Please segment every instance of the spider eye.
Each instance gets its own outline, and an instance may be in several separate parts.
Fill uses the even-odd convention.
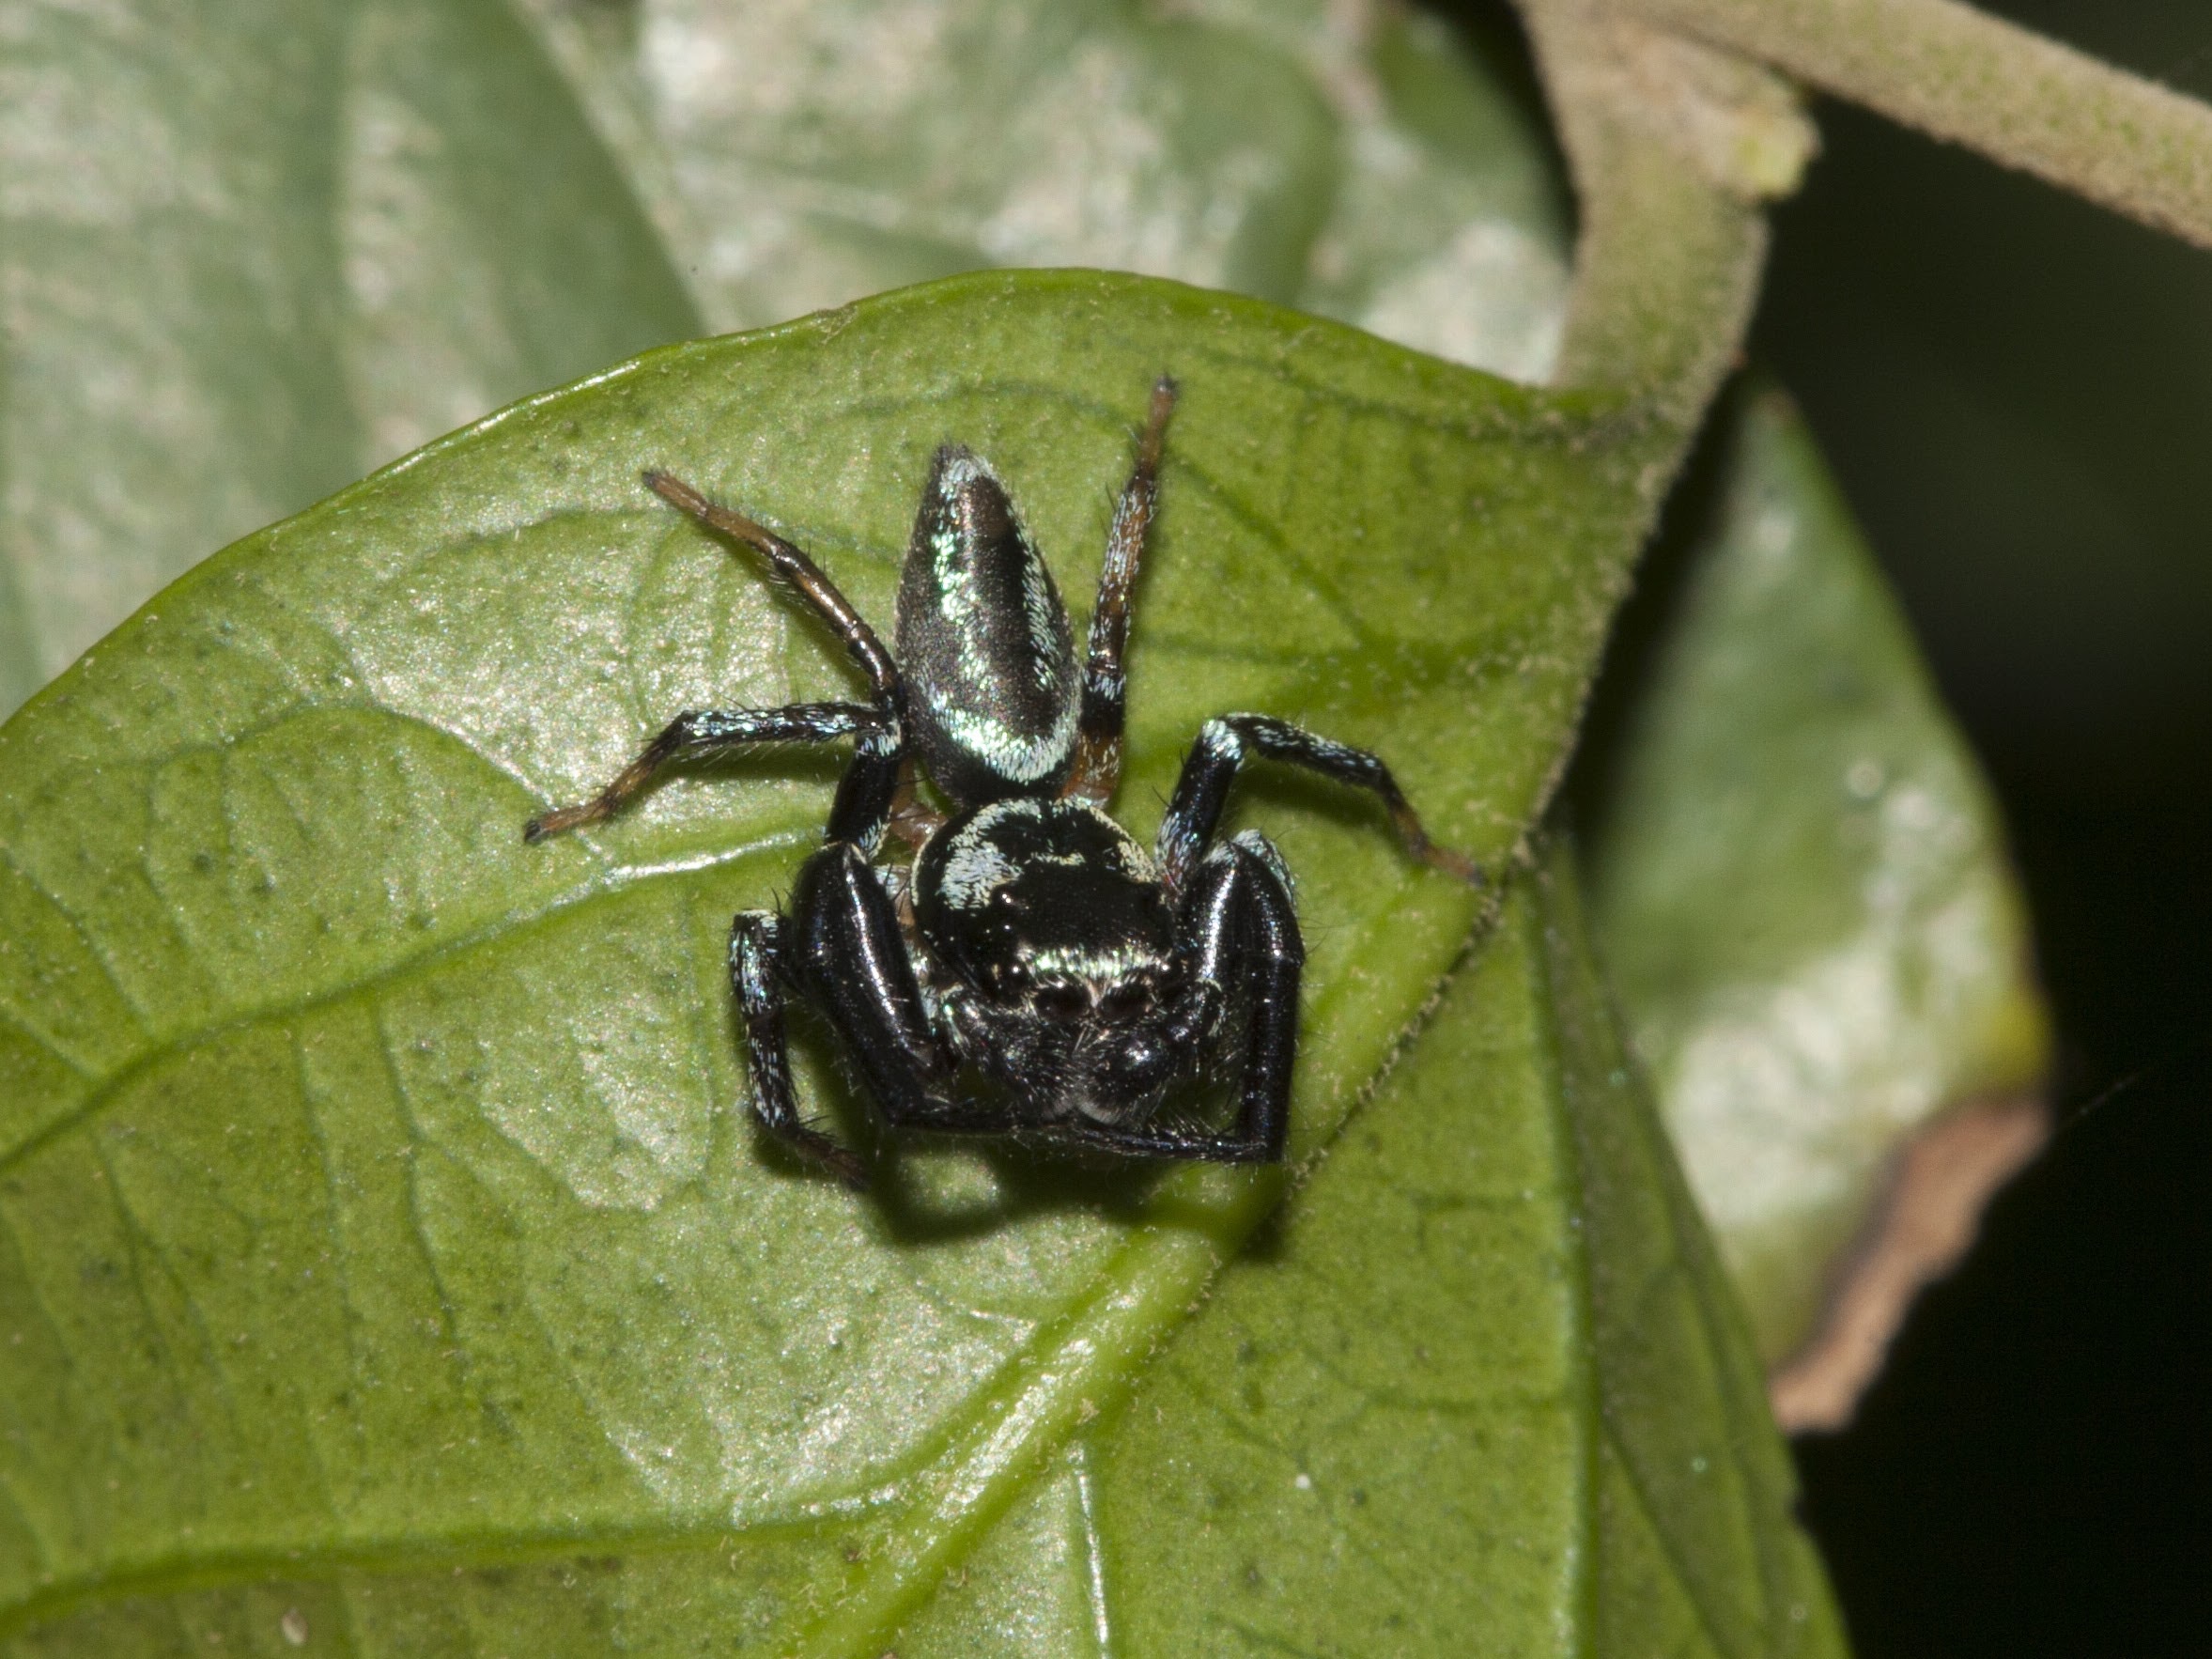
[[[1054,1021],[1069,1021],[1089,1014],[1091,1000],[1081,986],[1071,985],[1048,985],[1038,989],[1031,998],[1031,1004],[1036,1012]]]
[[[1152,1000],[1150,987],[1142,982],[1124,982],[1106,991],[1100,1000],[1099,1009],[1104,1017],[1112,1022],[1121,1022],[1134,1018],[1147,1010]]]

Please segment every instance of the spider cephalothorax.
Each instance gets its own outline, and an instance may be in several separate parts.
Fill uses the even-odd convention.
[[[1105,812],[1120,771],[1129,598],[1156,500],[1160,451],[1176,388],[1163,377],[1115,516],[1080,672],[1064,607],[1005,489],[982,458],[957,444],[937,450],[900,581],[895,657],[804,552],[665,473],[645,475],[654,490],[710,528],[750,545],[835,628],[870,683],[870,701],[681,714],[596,798],[532,821],[529,841],[608,817],[669,761],[756,742],[855,738],[820,847],[798,871],[786,912],[744,911],[734,922],[729,969],[749,1039],[757,1115],[767,1129],[855,1185],[866,1185],[859,1156],[800,1117],[785,1053],[784,1000],[795,994],[820,1007],[879,1109],[893,1125],[958,1133],[1031,1135],[1140,1155],[1244,1162],[1277,1161],[1285,1147],[1303,953],[1288,870],[1259,833],[1214,838],[1236,770],[1253,754],[1288,762],[1376,793],[1413,856],[1471,880],[1471,862],[1431,843],[1382,761],[1261,714],[1229,714],[1205,722],[1148,853]],[[1219,1131],[1170,1121],[1162,1105],[1220,1058],[1237,1060],[1235,1122]],[[909,871],[874,862],[887,829],[920,849]],[[914,794],[916,760],[954,810],[939,814]]]

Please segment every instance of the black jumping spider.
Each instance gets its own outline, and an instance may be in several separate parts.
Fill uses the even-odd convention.
[[[1285,1148],[1303,951],[1287,868],[1257,831],[1213,839],[1237,769],[1252,754],[1293,764],[1379,794],[1410,854],[1471,881],[1479,877],[1469,860],[1431,844],[1382,761],[1261,714],[1230,714],[1207,721],[1185,762],[1150,856],[1104,810],[1117,783],[1124,709],[1123,648],[1138,560],[1155,507],[1160,450],[1177,390],[1163,377],[1111,527],[1080,678],[1068,619],[1050,575],[988,465],[955,443],[937,450],[905,562],[897,605],[896,659],[811,558],[768,530],[662,473],[645,474],[651,488],[706,526],[751,546],[834,628],[870,683],[871,701],[680,714],[597,798],[529,823],[528,841],[608,818],[669,761],[760,742],[856,739],[819,847],[797,872],[787,912],[746,911],[734,920],[729,969],[749,1038],[757,1115],[769,1131],[859,1187],[867,1178],[858,1155],[801,1120],[787,1062],[784,1003],[795,993],[821,1009],[890,1124],[955,1133],[1032,1135],[1142,1156],[1240,1162],[1279,1161]],[[1235,1123],[1220,1132],[1161,1120],[1165,1096],[1204,1072],[1243,1030]],[[918,848],[910,872],[871,862],[887,830]],[[947,817],[916,797],[916,758],[954,809]],[[979,1095],[958,1090],[968,1066],[997,1087]]]

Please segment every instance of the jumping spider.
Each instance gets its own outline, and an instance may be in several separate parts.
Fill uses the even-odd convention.
[[[531,821],[529,842],[607,818],[671,761],[762,742],[856,739],[819,847],[798,870],[786,912],[743,911],[734,921],[728,963],[749,1042],[757,1116],[767,1130],[858,1187],[867,1183],[859,1155],[801,1119],[787,1061],[784,1006],[795,994],[820,1009],[891,1125],[966,1134],[1031,1135],[1146,1157],[1276,1162],[1285,1150],[1303,951],[1288,869],[1257,831],[1214,840],[1237,768],[1253,754],[1302,767],[1379,795],[1410,855],[1470,881],[1480,877],[1468,859],[1431,844],[1382,760],[1261,714],[1210,719],[1188,755],[1150,855],[1104,811],[1117,784],[1124,714],[1123,650],[1137,565],[1156,504],[1158,464],[1177,387],[1163,376],[1113,518],[1080,679],[1063,603],[1004,488],[981,457],[956,443],[936,450],[902,571],[894,657],[811,558],[765,527],[660,472],[644,474],[651,488],[706,527],[751,546],[834,629],[870,684],[870,700],[681,714],[596,798]],[[1233,1126],[1217,1132],[1162,1119],[1164,1098],[1227,1053],[1241,1026],[1244,1045]],[[918,849],[910,872],[872,862],[887,830]],[[916,759],[953,808],[940,814],[915,795]],[[966,1067],[997,1087],[980,1095],[958,1090]]]

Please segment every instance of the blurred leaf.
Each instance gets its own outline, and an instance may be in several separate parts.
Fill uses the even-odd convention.
[[[1336,49],[1319,70],[1326,83],[1359,91],[1340,101],[1339,178],[1329,218],[1314,245],[1299,304],[1421,349],[1534,383],[1551,378],[1560,343],[1570,271],[1572,209],[1539,112],[1510,58],[1511,43],[1475,27],[1450,28],[1435,16],[1378,7],[1370,39],[1346,43],[1338,32],[1325,37]]]
[[[1559,764],[1640,519],[1636,481],[1657,437],[1591,399],[1534,394],[1262,304],[1131,279],[1071,273],[963,278],[752,337],[676,348],[496,417],[202,565],[0,729],[0,1400],[8,1403],[0,1586],[18,1625],[88,1607],[25,1651],[115,1651],[120,1631],[189,1629],[192,1586],[298,1573],[329,1586],[302,1616],[376,1652],[464,1651],[473,1620],[518,1651],[603,1651],[600,1613],[563,1615],[503,1562],[587,1555],[578,1584],[683,1589],[682,1625],[729,1640],[829,1618],[817,1651],[889,1625],[970,1552],[1093,1403],[1110,1403],[1278,1194],[1270,1177],[1185,1170],[1152,1186],[955,1150],[914,1156],[880,1204],[785,1167],[748,1134],[720,958],[729,912],[772,901],[822,822],[831,766],[802,756],[673,783],[599,834],[527,850],[522,819],[600,781],[678,707],[774,703],[847,685],[834,656],[748,569],[643,491],[639,468],[666,465],[812,545],[865,612],[883,617],[927,453],[954,433],[994,457],[1072,595],[1087,593],[1144,388],[1163,365],[1185,380],[1136,649],[1129,815],[1146,831],[1197,724],[1223,707],[1261,706],[1385,751],[1441,834],[1496,865],[1517,845]],[[1365,803],[1276,777],[1242,796],[1301,873],[1311,962],[1295,1151],[1324,1144],[1465,942],[1476,895],[1403,861]],[[805,1086],[858,1135],[867,1115],[815,1065]]]
[[[1891,1157],[1905,1136],[1948,1105],[2037,1085],[2050,1040],[2031,972],[2026,922],[1987,785],[1936,696],[1894,602],[1798,416],[1771,388],[1748,395],[1726,442],[1715,511],[1633,688],[1586,848],[1596,933],[1689,1175],[1750,1310],[1762,1355],[1778,1360],[1809,1334],[1832,1262],[1867,1217]]]
[[[579,0],[520,0],[683,260],[705,311],[722,327],[755,326],[917,280],[982,267],[1083,265],[1132,270],[1293,302],[1426,350],[1529,380],[1543,378],[1557,346],[1568,277],[1569,209],[1540,119],[1507,66],[1507,46],[1430,16],[1293,0],[1192,0],[1169,16],[1128,0],[1039,6],[1031,0],[862,0],[799,6],[657,0],[613,8]]]
[[[1325,101],[1294,62],[1241,36],[1117,0],[967,0],[926,6],[901,0],[741,6],[723,0],[643,0],[616,21],[564,0],[526,4],[650,199],[709,314],[722,326],[757,325],[905,283],[992,265],[1118,265],[1288,302],[1297,294],[1307,242],[1333,184],[1333,125]]]
[[[769,8],[711,0],[523,0],[520,9],[582,92],[591,116],[498,0],[256,0],[245,7],[36,8],[0,36],[0,285],[9,295],[0,366],[0,710],[9,708],[196,557],[505,400],[705,327],[674,271],[679,264],[719,326],[755,326],[926,277],[998,264],[1088,264],[1142,270],[1293,302],[1465,362],[1535,379],[1551,361],[1565,288],[1565,210],[1539,123],[1500,68],[1431,20],[1384,14],[1352,31],[1320,7],[1159,23],[1121,0],[1043,8],[1008,0]]]
[[[648,225],[552,69],[498,0],[201,0],[162,6],[16,8],[0,32],[0,708],[10,708],[168,580],[211,550],[486,409],[699,327]]]
[[[520,10],[583,95],[596,134],[527,33],[491,1],[385,0],[343,10],[266,2],[251,11],[43,13],[1,44],[1,265],[11,294],[0,451],[10,487],[0,508],[0,705],[23,692],[196,552],[503,398],[699,326],[659,241],[674,248],[709,312],[759,321],[918,276],[996,260],[1098,260],[1273,293],[1440,353],[1533,378],[1551,365],[1566,284],[1567,209],[1541,126],[1497,42],[1389,8],[1194,0],[1168,22],[1122,0],[1042,9],[1006,0],[769,8],[714,0],[521,0]]]

